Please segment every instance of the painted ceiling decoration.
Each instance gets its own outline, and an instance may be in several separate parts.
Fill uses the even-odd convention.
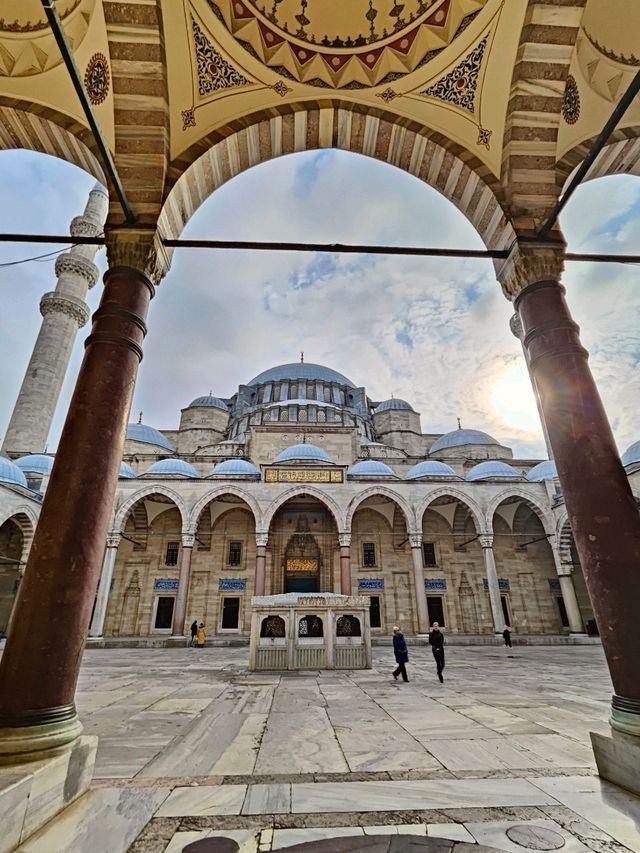
[[[44,12],[40,0],[2,0],[0,6],[0,77],[23,77],[42,73],[62,64],[62,59]],[[77,49],[85,38],[95,4],[95,0],[58,0],[56,6],[72,48]]]
[[[109,90],[109,67],[107,59],[102,53],[96,53],[91,58],[87,65],[84,77],[84,82],[85,88],[93,105],[99,105],[107,98]]]
[[[215,49],[194,18],[192,16],[191,20],[197,64],[198,86],[198,94],[203,97],[210,95],[214,92],[225,89],[249,85],[251,81],[243,75]]]
[[[574,124],[578,121],[580,114],[580,98],[578,86],[574,77],[570,74],[567,79],[562,107],[561,111],[563,118],[567,124]]]
[[[254,57],[283,77],[317,87],[355,89],[371,87],[390,83],[424,65],[454,41],[489,0],[411,0],[403,4],[380,0],[280,0],[269,0],[267,4],[243,0],[207,0],[209,7],[241,45]]]

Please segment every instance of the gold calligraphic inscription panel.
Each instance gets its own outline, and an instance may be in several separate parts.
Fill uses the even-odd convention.
[[[286,571],[289,573],[317,573],[319,566],[318,561],[314,559],[296,558],[291,558],[286,561]]]
[[[300,483],[343,483],[343,470],[293,470],[267,469],[265,473],[265,482]]]

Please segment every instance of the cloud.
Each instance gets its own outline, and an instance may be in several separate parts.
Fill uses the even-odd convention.
[[[208,390],[226,397],[266,367],[297,360],[302,349],[306,360],[327,364],[366,388],[371,399],[407,398],[421,414],[423,432],[440,432],[455,428],[458,416],[466,427],[485,430],[526,458],[547,456],[520,344],[508,330],[513,306],[503,298],[489,261],[378,255],[176,250],[172,268],[151,304],[148,335],[135,394],[134,412],[143,410],[145,421],[161,428],[176,428],[181,408]],[[281,158],[251,169],[224,185],[194,214],[184,236],[279,241],[480,247],[482,242],[467,220],[433,189],[393,167],[343,152],[325,151]],[[570,264],[565,275],[568,299],[592,355],[591,364],[622,449],[640,436],[637,418],[640,290],[635,285],[636,269],[616,265]],[[71,167],[23,153],[12,161],[0,156],[0,180],[9,175],[9,213],[0,211],[5,231],[34,228],[32,216],[43,230],[64,231],[71,217],[81,212],[92,179]],[[579,251],[637,251],[640,222],[640,180],[626,177],[589,183],[576,194],[562,219],[571,249]],[[0,330],[0,352],[13,355],[0,362],[0,432],[8,419],[39,324],[38,299],[54,286],[53,263],[0,270],[0,284],[14,299],[13,323]],[[81,356],[85,328],[75,344],[72,370],[52,435],[56,440]],[[100,297],[96,286],[89,298]]]

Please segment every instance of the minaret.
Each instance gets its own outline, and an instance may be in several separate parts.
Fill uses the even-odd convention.
[[[45,293],[39,304],[43,321],[7,430],[0,453],[13,456],[44,451],[78,329],[85,325],[90,315],[85,299],[87,292],[97,281],[99,273],[93,259],[99,247],[94,245],[77,245],[58,257],[55,264],[57,278],[56,291]],[[69,231],[72,236],[97,236],[102,234],[108,208],[108,193],[98,182],[90,193],[83,215],[72,220]]]

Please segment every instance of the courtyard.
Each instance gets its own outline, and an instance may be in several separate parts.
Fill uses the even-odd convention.
[[[18,849],[27,853],[121,853],[179,853],[187,844],[209,836],[231,837],[242,851],[269,851],[327,837],[386,833],[441,837],[510,851],[563,849],[567,853],[640,851],[640,799],[597,778],[588,732],[607,732],[611,683],[600,646],[479,647],[449,646],[443,686],[438,683],[430,650],[410,647],[409,684],[393,681],[391,650],[376,647],[373,670],[288,673],[249,673],[247,648],[163,649],[98,649],[85,652],[77,693],[78,710],[87,734],[100,737],[92,789]]]

